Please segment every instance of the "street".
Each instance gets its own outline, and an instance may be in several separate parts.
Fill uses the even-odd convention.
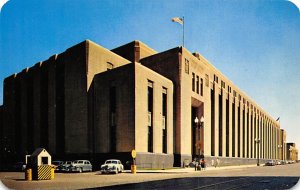
[[[270,189],[288,189],[295,185],[298,181],[300,176],[300,163],[295,164],[272,166],[250,166],[232,167],[208,168],[204,171],[196,171],[192,168],[165,170],[138,170],[138,174],[132,174],[128,171],[117,175],[112,174],[108,175],[103,175],[98,172],[80,173],[55,173],[55,180],[31,181],[24,181],[24,172],[0,172],[0,179],[5,186],[12,189],[96,189],[101,188],[106,189],[261,189],[265,190]]]
[[[120,185],[107,187],[102,189],[113,189],[118,190],[135,189],[135,190],[139,189],[141,190],[146,189],[150,190],[159,189],[167,189],[190,190],[203,189],[207,190],[214,189],[224,189],[228,190],[233,189],[260,190],[264,190],[271,189],[269,190],[282,189],[289,189],[298,183],[299,177],[271,177],[201,177],[183,178],[171,179],[159,181],[155,181],[133,184]]]

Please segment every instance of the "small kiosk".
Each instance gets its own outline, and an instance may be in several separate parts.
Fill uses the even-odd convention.
[[[25,178],[26,180],[30,180],[31,172],[29,171],[32,171],[32,179],[35,180],[47,180],[54,179],[54,169],[51,165],[51,155],[43,148],[38,148],[29,156],[26,157],[27,162],[25,174]]]

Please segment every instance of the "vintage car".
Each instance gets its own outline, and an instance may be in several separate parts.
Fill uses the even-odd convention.
[[[74,160],[70,166],[69,165],[68,171],[73,172],[78,172],[80,173],[86,171],[90,171],[91,173],[92,169],[92,163],[91,165],[90,161],[86,160],[75,160],[75,162]]]
[[[120,172],[121,173],[122,171],[123,173],[124,167],[121,162],[120,160],[112,159],[108,160],[107,159],[103,165],[101,165],[101,173],[114,173],[116,174]]]
[[[275,166],[275,162],[272,160],[268,160],[265,164],[265,166]]]
[[[72,163],[72,161],[65,161],[64,163],[59,166],[58,170],[62,172],[66,172],[70,171],[70,167]]]
[[[63,163],[63,161],[52,161],[52,165],[55,170],[55,171],[59,171],[60,168]]]

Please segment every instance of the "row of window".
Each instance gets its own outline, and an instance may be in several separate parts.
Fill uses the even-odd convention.
[[[110,103],[109,101],[110,107],[110,132],[109,130],[110,138],[110,151],[112,152],[116,152],[116,121],[116,95],[117,97],[116,91],[116,87],[111,87],[110,90]],[[148,81],[148,87],[147,96],[148,122],[148,152],[153,152],[153,120],[153,97],[154,99],[153,92],[153,83],[152,81]],[[162,151],[163,153],[167,153],[167,102],[167,89],[163,87],[162,92],[162,144]]]
[[[233,97],[238,97],[239,102],[240,101],[242,100],[244,104],[245,104],[249,107],[250,105],[251,111],[253,108],[255,112],[257,111],[259,115],[264,114],[252,104],[244,98],[234,90],[233,91]],[[226,84],[222,79],[221,82],[221,88],[225,88],[224,89],[226,88]],[[214,75],[214,82],[218,83],[219,81],[219,79],[217,75]],[[228,84],[227,89],[228,93],[231,93],[232,91],[232,89]]]
[[[270,150],[274,149],[274,145],[278,143],[277,141],[279,133],[278,129],[275,128],[272,122],[265,118],[256,115],[248,109],[248,113],[238,104],[237,110],[234,108],[236,107],[235,102],[229,103],[229,99],[224,102],[221,94],[217,99],[214,95],[214,91],[212,88],[211,93],[211,153],[212,157],[216,155],[215,150],[215,138],[218,138],[218,145],[219,149],[218,154],[220,156],[229,156],[229,143],[225,143],[226,149],[223,145],[223,138],[226,138],[226,142],[229,142],[229,124],[229,107],[232,107],[232,121],[231,125],[232,129],[231,131],[232,135],[232,156],[245,157],[253,158],[258,156],[255,151],[257,147],[255,146],[254,139],[261,139],[260,148],[257,152],[262,154],[260,156],[265,158],[269,158],[277,154],[272,155]],[[215,137],[215,125],[216,127],[215,116],[216,112],[218,112],[218,127],[219,135]],[[242,129],[243,131],[242,138],[239,134],[237,137],[237,147],[235,147],[235,133],[240,134]],[[217,100],[219,103],[218,110],[215,110],[215,103]],[[237,123],[235,121],[236,110],[238,114]],[[225,128],[223,128],[223,118],[225,115]],[[226,109],[225,114],[223,111],[223,104],[225,104]],[[222,131],[226,128],[226,134],[224,137]],[[240,147],[246,145],[246,148],[242,148],[242,153]],[[223,155],[223,148],[225,148],[225,155]],[[237,155],[235,155],[235,150],[237,150]],[[248,121],[246,122],[240,122],[242,121]],[[251,129],[249,129],[251,125]]]
[[[153,152],[153,128],[154,127],[153,124],[153,101],[154,96],[153,95],[153,83],[152,81],[148,81],[148,97],[147,95],[148,101],[148,152]],[[162,136],[162,151],[163,153],[167,153],[167,121],[167,89],[163,87],[162,92]]]
[[[199,95],[203,96],[203,79],[201,78],[197,75],[194,74],[196,73],[192,73],[192,91],[198,93],[196,94],[201,94]]]

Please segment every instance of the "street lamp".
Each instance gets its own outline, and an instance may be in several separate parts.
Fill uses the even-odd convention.
[[[259,147],[260,139],[256,138],[255,141],[255,142],[257,145],[258,152],[257,161],[257,166],[260,166],[259,161],[259,155],[260,157],[259,152]]]
[[[195,122],[195,126],[198,130],[199,128],[199,143],[200,141],[199,146],[199,156],[201,152],[201,139],[203,142],[203,132],[201,133],[201,129],[204,125],[204,118],[205,117],[201,116],[200,121],[200,123],[198,117],[195,117],[194,122]],[[201,135],[201,138],[200,136]],[[195,139],[196,141],[196,138]]]

